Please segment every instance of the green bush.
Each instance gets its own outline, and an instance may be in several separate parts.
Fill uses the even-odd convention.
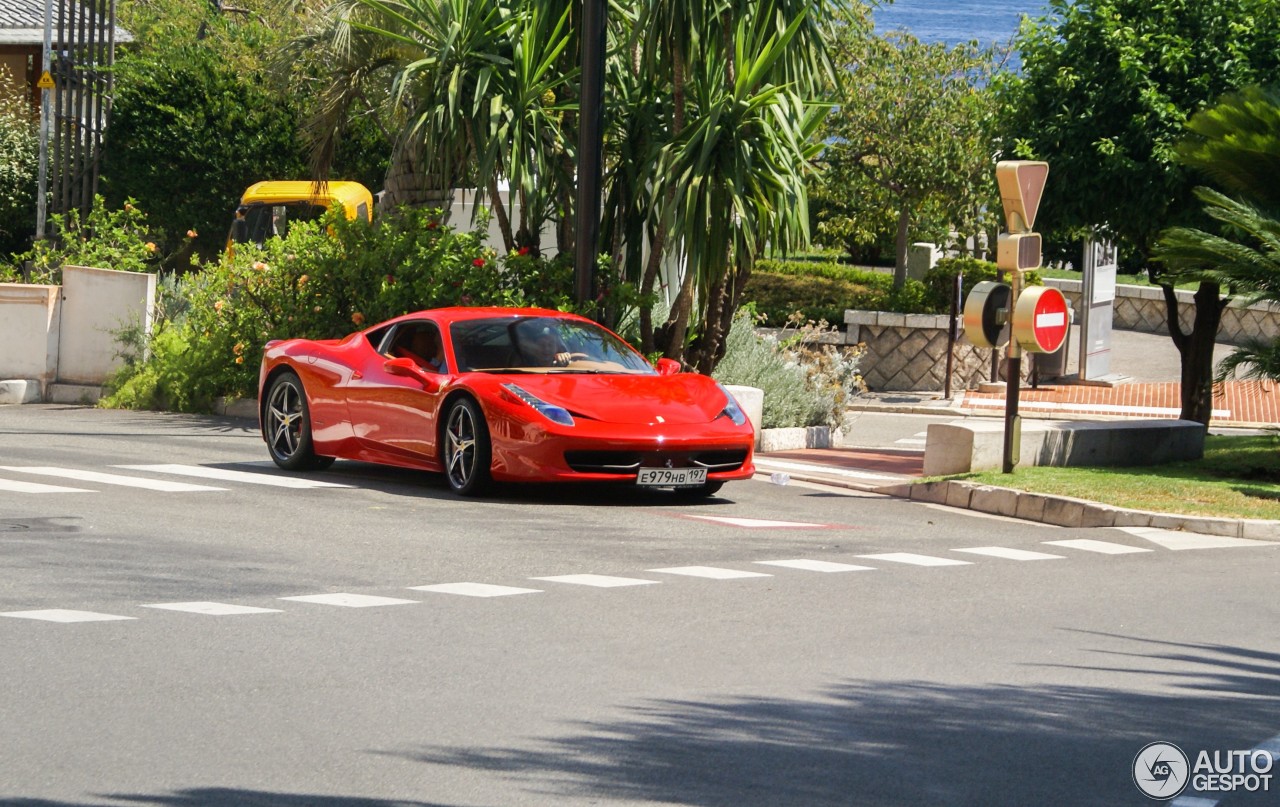
[[[782,325],[798,313],[801,319],[843,324],[845,310],[872,310],[917,313],[927,312],[924,287],[917,281],[908,279],[903,288],[894,292],[892,274],[832,263],[811,263],[800,261],[765,261],[758,263],[746,286],[743,298],[754,305],[770,325]]]
[[[997,279],[998,268],[995,263],[970,257],[941,258],[932,269],[926,272],[923,283],[925,289],[923,302],[929,312],[942,314],[949,313],[953,286],[957,274],[963,274],[963,294],[966,299],[969,291],[979,282]],[[1039,272],[1028,272],[1023,275],[1024,285],[1040,285],[1042,280]]]
[[[784,329],[781,338],[760,335],[755,331],[756,315],[748,308],[744,308],[735,315],[726,343],[726,355],[714,371],[714,377],[722,383],[755,387],[765,391],[761,428],[776,428],[824,425],[838,427],[842,421],[847,399],[861,387],[857,356],[852,350],[817,344],[816,339],[825,329],[811,325]]]
[[[29,241],[35,230],[36,195],[38,160],[38,135],[37,126],[25,97],[20,94],[0,92],[0,260],[12,253],[20,251]],[[0,88],[13,85],[11,73],[0,64]]]
[[[572,266],[514,253],[500,259],[482,245],[480,233],[462,233],[436,223],[437,211],[403,210],[379,218],[378,222],[350,221],[333,211],[318,222],[292,224],[286,239],[269,239],[261,249],[239,245],[234,256],[167,282],[174,289],[164,309],[179,312],[162,319],[149,345],[136,346],[124,369],[111,380],[104,406],[208,411],[219,396],[248,397],[255,395],[261,352],[267,340],[283,338],[339,338],[380,321],[415,310],[452,305],[535,305],[569,309],[572,299]]]
[[[16,263],[7,267],[0,266],[0,278],[20,279],[19,264],[30,259],[33,267],[29,282],[56,285],[61,283],[62,269],[66,265],[103,268],[121,271],[144,272],[157,270],[159,261],[159,251],[145,213],[130,198],[118,209],[108,209],[101,196],[95,196],[89,215],[82,221],[78,211],[74,210],[65,215],[53,214],[49,220],[49,238],[35,242],[31,250],[14,257]]]

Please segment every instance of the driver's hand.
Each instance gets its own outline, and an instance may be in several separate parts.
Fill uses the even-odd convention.
[[[565,366],[569,364],[572,358],[572,354],[569,352],[562,352],[555,354],[553,363],[558,366]]]

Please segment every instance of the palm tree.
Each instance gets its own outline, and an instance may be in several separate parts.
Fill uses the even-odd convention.
[[[1228,193],[1202,186],[1194,191],[1208,217],[1219,225],[1213,230],[1191,227],[1170,228],[1162,233],[1154,253],[1177,280],[1200,281],[1202,291],[1197,293],[1197,317],[1203,304],[1219,313],[1227,301],[1218,297],[1222,288],[1251,302],[1266,301],[1280,303],[1280,93],[1255,87],[1225,97],[1215,106],[1195,115],[1187,126],[1191,134],[1177,146],[1178,160],[1205,173]],[[1280,380],[1280,343],[1255,339],[1237,348],[1219,367],[1215,379],[1221,381],[1243,368],[1244,376]],[[1197,379],[1211,375],[1194,370],[1189,379],[1184,345],[1178,344],[1184,352],[1183,387],[1184,416],[1190,406],[1205,414],[1199,420],[1207,424],[1213,387]]]

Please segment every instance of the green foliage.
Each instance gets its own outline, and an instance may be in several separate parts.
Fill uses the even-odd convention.
[[[284,239],[269,239],[261,250],[238,246],[235,256],[178,278],[170,309],[179,301],[183,312],[162,323],[149,347],[149,358],[133,362],[111,384],[113,393],[103,405],[207,411],[218,396],[246,397],[255,395],[259,358],[267,340],[283,338],[335,338],[413,310],[452,305],[534,305],[568,309],[572,299],[572,266],[517,253],[499,259],[481,244],[480,233],[461,233],[437,223],[438,211],[399,210],[371,224],[362,220],[349,221],[334,211],[318,222],[297,222]]]
[[[969,292],[978,282],[998,280],[998,268],[995,263],[970,257],[941,258],[935,266],[926,272],[923,282],[925,289],[925,305],[929,311],[940,314],[949,312],[955,278],[958,274],[963,276],[963,296],[961,307]],[[1041,285],[1043,281],[1039,271],[1023,272],[1023,285]],[[1004,282],[1008,282],[1007,274]]]
[[[1142,266],[1160,229],[1185,222],[1199,211],[1190,193],[1193,182],[1174,160],[1174,147],[1189,116],[1226,92],[1273,79],[1280,67],[1280,3],[1264,0],[1050,0],[1050,14],[1024,26],[1016,41],[1022,57],[1022,73],[1000,82],[1007,158],[1047,159],[1051,169],[1037,228],[1049,236],[1100,227],[1118,239],[1123,253]]]
[[[761,428],[776,428],[825,425],[835,428],[841,424],[847,399],[861,388],[861,378],[857,371],[859,355],[850,349],[818,344],[818,340],[827,329],[824,325],[802,324],[794,318],[779,337],[758,335],[755,330],[755,318],[748,307],[736,313],[726,340],[726,355],[714,371],[714,377],[722,383],[755,387],[764,390],[764,405]]]
[[[817,229],[825,238],[844,245],[851,255],[865,257],[887,250],[894,255],[898,285],[906,280],[906,249],[911,241],[945,242],[951,227],[968,234],[991,229],[995,187],[993,166],[995,98],[986,86],[1003,61],[1003,53],[969,44],[952,47],[922,43],[904,32],[879,37],[849,26],[842,29],[836,41],[837,62],[849,66],[837,107],[827,118],[820,138],[824,141],[822,184],[813,190],[821,208]]]
[[[36,122],[24,98],[19,95],[0,92],[0,257],[20,251],[35,231],[35,219],[38,161],[38,134]],[[7,70],[0,64],[0,87],[6,87],[12,79]]]
[[[17,263],[31,260],[33,267],[29,282],[60,285],[63,266],[82,266],[136,272],[155,271],[158,267],[160,253],[146,215],[130,198],[118,209],[109,209],[101,196],[96,196],[90,214],[82,222],[78,211],[74,210],[65,215],[56,214],[49,217],[49,238],[36,242],[28,252],[15,256]],[[18,279],[18,268],[15,264],[7,269],[8,277]],[[6,270],[0,266],[0,275],[5,274]]]

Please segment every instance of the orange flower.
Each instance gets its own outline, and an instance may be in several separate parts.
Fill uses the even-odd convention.
[[[186,234],[188,238],[195,239],[198,235],[197,231],[193,228],[188,230]]]
[[[314,306],[313,311],[315,313],[320,313],[322,309],[321,306],[317,305],[318,306]]]
[[[244,347],[243,343],[237,343],[233,348],[233,353],[238,356],[243,352]]]
[[[256,261],[252,266],[253,269],[260,272],[265,271],[269,268],[267,264],[261,261]]]
[[[306,284],[309,279],[309,275],[304,274],[299,277],[297,282],[298,286],[302,286]]]
[[[146,242],[145,247],[149,252],[153,253],[157,252],[158,248],[154,242]]]
[[[354,324],[359,325],[363,324],[365,320],[364,315],[360,312],[356,312],[351,315],[351,320]]]
[[[220,300],[216,300],[213,306],[216,312],[221,312],[224,306],[224,301]]]
[[[123,205],[125,212],[132,212],[134,209],[133,205],[127,202]]]
[[[244,360],[244,356],[237,356],[235,359],[235,363],[238,364],[243,364]]]

